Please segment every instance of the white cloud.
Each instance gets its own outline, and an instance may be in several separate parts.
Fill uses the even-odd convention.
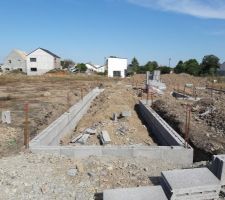
[[[225,1],[223,0],[125,0],[131,3],[146,7],[149,7],[166,11],[179,13],[191,15],[196,17],[212,19],[225,19]]]

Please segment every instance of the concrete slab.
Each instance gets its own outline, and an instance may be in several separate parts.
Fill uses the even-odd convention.
[[[221,187],[219,181],[208,168],[196,168],[194,169],[185,169],[181,170],[163,171],[162,174],[162,179],[161,183],[165,193],[166,193],[167,197],[171,199],[171,200],[175,199],[179,200],[188,199],[215,199],[219,197],[219,192]]]
[[[167,198],[162,189],[161,186],[154,186],[150,187],[145,187],[131,188],[115,189],[109,190],[105,190],[103,193],[103,200],[167,200]]]

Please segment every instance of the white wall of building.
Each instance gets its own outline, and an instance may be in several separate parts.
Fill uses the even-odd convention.
[[[127,59],[121,58],[116,58],[112,57],[111,59],[111,57],[107,59],[107,65],[108,73],[108,77],[115,77],[115,73],[116,74],[120,73],[120,77],[124,78],[127,75],[125,74],[128,66],[128,62]]]
[[[19,50],[12,50],[12,52],[10,52],[8,56],[5,58],[4,63],[1,68],[2,68],[3,71],[9,71],[18,69],[26,73],[26,53]]]
[[[105,71],[105,66],[100,66],[97,68],[97,72],[100,73],[104,73]]]
[[[97,73],[97,69],[95,65],[88,63],[86,64],[85,64],[88,70],[92,71],[96,71]]]
[[[57,68],[61,68],[60,62],[60,58],[55,57],[41,49],[38,49],[28,55],[27,58],[27,75],[41,75],[49,71]],[[36,60],[36,61],[33,60],[37,59]]]

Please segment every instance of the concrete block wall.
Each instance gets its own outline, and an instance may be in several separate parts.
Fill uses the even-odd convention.
[[[144,116],[148,121],[150,118],[151,122],[149,125],[152,125],[153,129],[161,131],[158,136],[165,146],[113,146],[109,145],[105,146],[60,146],[60,139],[66,134],[73,130],[79,121],[87,111],[95,97],[100,94],[103,90],[96,88],[84,97],[84,99],[73,106],[70,109],[51,124],[36,137],[30,142],[30,150],[34,153],[44,153],[68,156],[78,158],[84,158],[90,156],[107,156],[130,157],[146,157],[150,159],[165,162],[173,163],[182,166],[190,166],[193,162],[193,148],[184,148],[182,138],[178,134],[174,136],[173,129],[152,110],[150,112],[148,107],[144,105],[144,103],[140,102],[141,109],[144,113]]]
[[[185,146],[185,142],[183,138],[173,129],[153,110],[150,106],[146,105],[146,100],[141,100],[140,102],[139,100],[140,111],[142,116],[155,137],[160,145],[169,146]],[[190,145],[189,148],[191,148]]]
[[[43,153],[61,155],[77,158],[86,158],[90,156],[107,156],[126,157],[124,158],[133,157],[145,157],[154,161],[160,161],[164,162],[173,163],[182,167],[189,166],[193,163],[193,150],[177,146],[178,147],[154,146],[150,147],[146,146],[139,147],[129,146],[37,146],[33,146],[30,150],[34,153]]]
[[[87,111],[89,108],[91,104],[92,100],[94,100],[96,96],[97,96],[104,90],[97,88],[95,88],[89,93],[81,100],[76,104],[70,108],[68,112],[66,112],[53,122],[45,129],[32,140],[31,141],[29,145],[30,147],[35,146],[52,146],[59,145],[60,141],[61,138],[66,134],[67,134],[73,130],[79,121]]]

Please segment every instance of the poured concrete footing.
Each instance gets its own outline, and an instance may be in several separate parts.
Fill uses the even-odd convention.
[[[77,104],[70,108],[69,112],[64,114],[55,121],[30,142],[30,150],[34,153],[44,153],[60,155],[64,155],[76,158],[84,158],[90,156],[106,156],[129,157],[146,157],[152,160],[154,160],[171,163],[181,166],[190,166],[193,162],[193,149],[190,147],[184,149],[184,142],[182,138],[154,111],[147,105],[140,101],[140,108],[143,113],[147,121],[151,121],[150,125],[154,126],[155,125],[158,127],[156,136],[160,141],[163,136],[164,140],[169,140],[164,143],[169,145],[163,146],[117,146],[113,145],[101,146],[60,146],[60,139],[74,129],[76,125],[85,113],[86,113],[95,97],[103,91],[97,88],[93,90],[82,99],[84,100],[77,103]]]
[[[154,186],[150,187],[146,187],[128,188],[119,189],[105,190],[103,193],[103,200],[167,200],[167,198],[161,186]]]
[[[153,161],[157,161],[166,162],[183,167],[192,165],[192,156],[191,158],[192,153],[190,150],[180,147],[166,147],[154,146],[150,147],[146,146],[135,147],[131,146],[39,146],[37,147],[32,147],[30,148],[33,153],[45,153],[59,155],[67,156],[77,158],[86,158],[90,156],[102,156],[123,157],[127,158],[138,157],[145,157]]]

